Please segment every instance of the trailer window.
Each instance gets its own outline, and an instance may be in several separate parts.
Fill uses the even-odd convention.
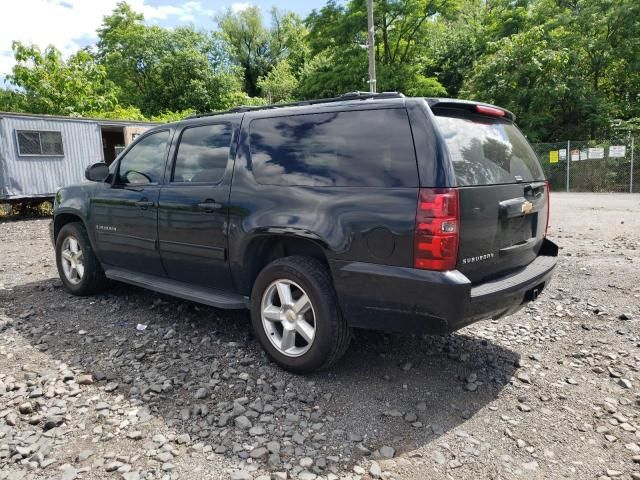
[[[21,156],[64,156],[64,151],[61,132],[53,131],[38,131],[16,130],[16,134],[19,154]]]

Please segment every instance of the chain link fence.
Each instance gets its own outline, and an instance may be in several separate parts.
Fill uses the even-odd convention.
[[[638,139],[633,138],[615,140],[597,141],[573,141],[549,143],[537,143],[532,146],[542,165],[551,187],[552,191],[599,192],[627,192],[640,193],[640,160],[637,156]]]

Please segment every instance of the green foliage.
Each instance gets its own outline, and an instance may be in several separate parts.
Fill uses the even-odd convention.
[[[227,110],[233,107],[238,106],[257,106],[266,105],[267,103],[266,99],[259,97],[252,97],[245,93],[241,91],[231,91],[223,96],[223,106],[221,110]]]
[[[119,105],[108,111],[98,111],[90,112],[87,116],[92,118],[115,119],[137,121],[143,121],[147,120],[138,107],[130,106],[123,107]]]
[[[13,112],[18,112],[25,111],[26,107],[26,99],[24,94],[15,90],[7,88],[0,88],[0,111]]]
[[[291,66],[287,60],[282,60],[272,68],[268,74],[259,78],[257,84],[268,103],[287,102],[293,101],[294,97],[294,93],[298,87],[298,81],[293,74]]]
[[[571,56],[567,49],[552,50],[549,45],[552,40],[545,33],[542,27],[537,27],[528,31],[507,37],[490,45],[487,54],[483,57],[483,61],[476,64],[462,94],[480,100],[491,102],[517,112],[521,117],[520,122],[532,141],[548,138],[553,132],[546,130],[562,118],[565,109],[573,107],[579,92],[571,89],[570,78],[565,74],[570,66]]]
[[[368,90],[367,25],[366,0],[328,0],[325,6],[312,12],[304,21],[294,13],[271,9],[268,22],[257,6],[235,13],[229,10],[216,18],[218,27],[213,33],[186,27],[171,29],[145,24],[143,16],[125,2],[118,3],[112,13],[104,18],[95,48],[82,49],[66,59],[55,49],[14,43],[15,66],[6,89],[0,89],[0,110],[144,120],[173,121],[195,113],[224,110],[239,105],[252,105],[334,96],[355,90]],[[409,95],[465,97],[494,103],[512,110],[529,139],[540,141],[589,138],[640,131],[640,3],[636,0],[374,0],[377,82],[378,91],[397,90]]]
[[[310,49],[308,43],[308,30],[305,25],[303,19],[296,14],[291,12],[284,12],[279,10],[274,7],[271,11],[270,50],[273,62],[277,65],[280,61],[285,60],[290,64],[293,74],[298,75],[309,58]]]
[[[191,109],[201,112],[224,108],[224,96],[227,92],[241,89],[239,74],[229,63],[220,43],[214,35],[195,30],[191,27],[183,27],[172,30],[144,24],[142,16],[132,10],[127,3],[119,3],[113,13],[105,18],[98,32],[98,57],[105,66],[109,75],[118,86],[120,102],[127,105],[135,105],[147,116],[158,115],[166,111],[180,111]]]
[[[402,63],[398,65],[382,65],[377,74],[377,80],[379,84],[385,86],[380,90],[387,91],[398,91],[410,96],[437,97],[446,96],[447,91],[436,78],[426,76],[422,73],[423,67],[419,65],[413,65]]]
[[[516,8],[500,0],[496,9],[486,8],[479,31],[483,36],[494,38],[474,61],[474,67],[464,81],[462,95],[499,104],[513,110],[519,118],[519,123],[532,140],[544,141],[571,138],[596,138],[609,135],[612,130],[612,118],[625,119],[640,115],[637,99],[640,94],[640,4],[634,0],[577,0],[570,2],[560,2],[556,0],[538,0],[524,3]]]
[[[196,113],[195,109],[185,109],[187,110],[173,112],[171,111],[165,111],[151,117],[150,120],[156,122],[167,123],[182,120]]]
[[[7,220],[25,218],[51,217],[53,214],[53,206],[52,202],[48,200],[44,201],[28,200],[24,200],[18,203],[0,203],[0,219]]]
[[[377,66],[377,90],[382,91],[399,91],[424,95],[444,95],[446,91],[435,78],[425,75],[425,48],[428,29],[435,19],[450,12],[455,2],[448,0],[375,0],[374,13],[376,45],[375,54]],[[314,11],[307,20],[309,31],[309,43],[314,63],[303,71],[300,91],[306,97],[331,96],[354,90],[368,90],[368,72],[366,0],[352,0],[345,5],[332,1],[318,11]]]
[[[424,68],[425,75],[435,77],[446,89],[449,96],[454,97],[458,96],[464,81],[469,75],[475,62],[483,55],[488,41],[487,34],[483,32],[482,20],[484,17],[482,4],[477,1],[467,1],[453,20],[444,20],[436,22],[432,25],[426,39],[426,51]]]
[[[300,71],[306,59],[308,52],[306,41],[307,31],[302,21],[296,14],[289,12],[282,13],[274,7],[271,12],[272,24],[270,28],[264,24],[261,10],[255,5],[237,13],[228,10],[216,19],[220,28],[219,37],[229,53],[231,58],[243,71],[243,86],[248,95],[257,96],[260,92],[259,79],[266,76],[274,66],[286,58],[295,73]]]
[[[13,72],[8,78],[10,82],[24,92],[23,110],[35,113],[70,115],[81,115],[98,110],[108,110],[117,104],[116,91],[112,82],[108,79],[106,70],[103,65],[97,63],[93,54],[86,50],[80,50],[65,61],[58,50],[50,46],[43,51],[36,46],[13,42],[12,47],[17,64],[13,67]]]
[[[368,90],[367,79],[367,65],[366,52],[362,50],[354,51],[352,55],[343,55],[339,52],[326,49],[315,54],[310,61],[306,63],[301,73],[299,90],[301,97],[307,99],[332,97],[346,92],[358,90]]]
[[[187,109],[180,111],[171,111],[167,110],[146,118],[137,107],[131,106],[124,107],[118,106],[109,111],[100,111],[92,112],[87,116],[94,118],[111,119],[137,121],[151,121],[165,123],[179,121],[198,112],[193,109]]]
[[[268,72],[270,63],[269,54],[269,32],[263,23],[261,11],[258,7],[254,6],[235,14],[230,10],[216,18],[220,29],[220,37],[227,47],[232,58],[244,71],[244,89],[250,95],[257,95],[258,91],[257,82],[258,78]]]
[[[611,123],[611,129],[614,133],[617,138],[621,138],[629,136],[637,137],[640,133],[640,117],[634,117],[627,120],[614,119]]]

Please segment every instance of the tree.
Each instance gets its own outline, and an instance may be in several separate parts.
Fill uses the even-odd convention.
[[[285,60],[290,65],[293,75],[298,76],[309,57],[308,34],[308,30],[305,25],[303,19],[296,14],[292,12],[281,11],[274,7],[271,11],[271,18],[270,41],[269,50],[273,66],[277,65],[280,61]]]
[[[503,0],[488,4],[481,25],[487,36],[496,39],[479,49],[480,53],[474,61],[475,66],[464,80],[463,95],[497,103],[513,110],[519,118],[519,123],[532,139],[543,141],[596,138],[611,134],[613,117],[623,122],[640,114],[637,98],[640,93],[640,6],[635,0],[573,0],[569,2],[553,0],[534,0],[527,2],[518,2],[517,8]]]
[[[87,50],[79,50],[67,60],[63,60],[61,52],[49,45],[43,52],[36,46],[13,42],[12,46],[16,63],[7,79],[22,91],[24,96],[23,108],[27,111],[35,113],[70,115],[81,115],[91,111],[111,109],[117,102],[115,85],[108,79],[106,69],[96,61],[95,56]]]
[[[26,102],[25,95],[22,93],[9,88],[2,88],[0,91],[0,111],[11,112],[21,112],[26,111]]]
[[[425,38],[433,19],[450,11],[455,3],[451,0],[376,0],[374,4],[377,75],[378,91],[395,90],[422,95],[443,95],[445,91],[436,79],[424,74],[426,47]],[[367,59],[367,39],[366,0],[351,0],[346,6],[330,0],[325,7],[311,13],[307,20],[311,57],[321,58],[303,72],[301,92],[309,96],[315,96],[320,93],[335,95],[352,90],[368,90]]]
[[[270,65],[270,60],[268,56],[269,44],[269,31],[263,24],[261,11],[258,7],[253,6],[235,14],[230,10],[217,18],[221,37],[229,50],[232,58],[244,71],[244,89],[249,95],[254,96],[258,95],[257,79],[268,72]]]
[[[230,10],[217,17],[218,30],[206,33],[187,26],[171,29],[145,24],[143,16],[123,1],[102,21],[96,47],[90,46],[64,59],[56,49],[14,44],[16,63],[8,88],[0,89],[0,110],[132,118],[178,118],[189,113],[228,109],[233,106],[335,96],[353,90],[368,90],[366,0],[328,0],[324,7],[313,11],[304,21],[294,13],[273,9],[267,22],[257,6],[235,13]],[[512,109],[529,139],[540,141],[594,138],[636,130],[640,113],[640,3],[636,0],[374,0],[377,75],[378,91],[396,90],[412,96],[453,96],[487,101]]]
[[[594,138],[609,126],[606,118],[614,114],[630,115],[639,111],[637,105],[639,67],[640,45],[640,6],[636,0],[576,0],[573,4],[569,3],[570,23],[573,32],[579,32],[579,39],[572,44],[580,53],[583,67],[588,74],[586,79],[590,82],[591,109],[588,120],[590,137]]]
[[[118,96],[120,102],[126,105],[133,105],[143,110],[148,110],[153,107],[147,103],[153,96],[153,85],[155,80],[153,70],[157,63],[157,53],[160,52],[166,40],[163,29],[156,27],[148,27],[143,24],[143,15],[136,12],[125,2],[120,2],[116,7],[111,15],[104,17],[102,25],[98,32],[97,48],[99,61],[106,67],[109,76],[117,85],[119,89]]]
[[[244,77],[243,87],[246,93],[251,96],[257,96],[260,92],[258,79],[266,76],[273,67],[283,60],[287,61],[293,72],[297,74],[301,71],[308,53],[306,42],[307,31],[302,21],[296,14],[289,12],[282,12],[274,8],[271,12],[272,25],[269,29],[264,24],[261,10],[255,6],[236,13],[229,10],[216,18],[220,29],[219,35],[224,45],[229,52],[233,61],[242,69]]]
[[[259,78],[257,84],[268,103],[289,102],[293,101],[294,97],[294,93],[298,87],[298,81],[292,72],[292,69],[287,60],[282,60],[272,68],[270,72],[265,76]]]
[[[486,23],[487,12],[490,7],[490,3],[479,0],[467,0],[459,8],[456,15],[444,18],[440,17],[431,24],[425,38],[424,74],[428,77],[435,77],[446,90],[447,94],[452,97],[458,96],[465,79],[469,77],[475,62],[484,54],[489,41]]]
[[[98,32],[98,57],[105,66],[109,75],[119,88],[118,98],[122,104],[136,106],[147,116],[154,116],[166,111],[179,111],[191,109],[201,112],[226,108],[228,91],[241,91],[240,72],[233,65],[216,36],[187,27],[182,27],[172,30],[143,24],[143,16],[137,13],[126,3],[119,3],[113,13],[105,18]]]
[[[547,34],[542,27],[536,27],[531,30],[504,38],[489,45],[488,51],[475,66],[462,92],[463,96],[496,104],[513,111],[519,119],[519,123],[533,141],[542,141],[551,138],[554,133],[553,129],[563,129],[579,136],[582,125],[570,125],[571,119],[584,114],[585,105],[580,102],[584,94],[584,85],[575,81],[575,77],[569,74],[574,67],[569,49],[563,48],[553,48],[554,39]]]

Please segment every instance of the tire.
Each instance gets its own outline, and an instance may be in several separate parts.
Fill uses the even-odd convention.
[[[90,295],[101,290],[106,286],[107,282],[104,272],[94,252],[83,224],[79,222],[72,222],[63,226],[56,238],[56,263],[59,275],[64,286],[71,293],[78,296],[85,296]],[[79,268],[73,268],[69,259],[69,253],[73,254],[74,266],[82,265],[82,275],[79,274]],[[80,251],[80,256],[73,251],[76,243],[75,249]]]
[[[251,300],[251,319],[254,332],[269,357],[284,369],[296,373],[306,373],[327,368],[336,363],[344,354],[348,348],[351,337],[351,331],[341,313],[330,274],[326,266],[314,258],[297,256],[292,256],[276,260],[265,267],[258,276],[253,286]],[[292,301],[284,305],[280,299],[281,291],[288,283]],[[295,306],[303,303],[301,292],[307,296],[310,306],[300,309],[301,314],[296,312]],[[304,332],[307,338],[311,337],[307,325],[313,326],[314,330],[312,341],[308,342],[300,332]],[[295,341],[292,347],[285,349],[290,343],[290,332],[295,329]],[[274,318],[265,320],[262,309],[268,307],[268,316]]]

